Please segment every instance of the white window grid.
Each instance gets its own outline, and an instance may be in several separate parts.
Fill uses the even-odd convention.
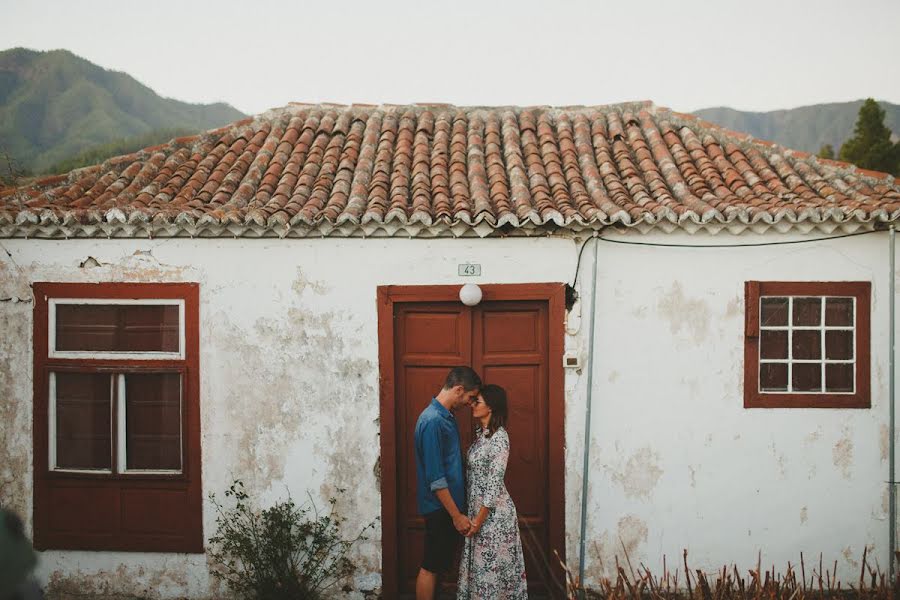
[[[149,360],[183,360],[185,356],[185,303],[183,299],[115,299],[93,298],[51,298],[48,302],[48,358],[75,359]],[[63,304],[88,305],[177,305],[179,309],[179,352],[140,352],[118,351],[99,352],[95,351],[57,351],[56,346],[56,307]]]
[[[51,471],[70,473],[112,474],[148,474],[171,475],[182,474],[184,465],[183,446],[183,393],[184,383],[182,378],[179,390],[179,455],[182,468],[170,470],[127,469],[127,414],[125,373],[111,373],[115,378],[115,388],[110,385],[110,417],[111,427],[116,428],[117,436],[117,446],[115,450],[115,461],[110,469],[84,469],[62,468],[58,467],[56,436],[56,372],[49,372],[48,435],[49,447],[49,467]],[[114,423],[113,416],[113,395],[117,392],[116,408],[118,417]]]
[[[759,301],[760,336],[764,330],[788,331],[788,359],[762,359],[762,343],[759,344],[758,362],[760,365],[768,363],[787,364],[787,390],[763,390],[760,381],[757,382],[760,393],[773,394],[792,394],[801,393],[808,394],[851,395],[856,392],[856,368],[852,369],[853,375],[853,390],[844,392],[826,391],[826,364],[856,364],[857,357],[857,335],[856,326],[857,306],[856,297],[835,295],[823,296],[808,296],[774,295],[770,296],[760,296]],[[820,331],[820,359],[797,359],[793,357],[793,332],[802,330]],[[825,331],[851,331],[853,335],[852,345],[853,351],[853,359],[826,359],[825,345],[826,341]],[[793,391],[793,364],[821,364],[821,374],[820,389],[816,391]],[[852,326],[825,326],[825,309],[828,299],[850,299],[852,304]],[[794,302],[798,299],[820,299],[820,324],[815,326],[793,326],[793,318]],[[787,326],[769,326],[762,323],[762,301],[770,298],[786,298],[788,302]]]

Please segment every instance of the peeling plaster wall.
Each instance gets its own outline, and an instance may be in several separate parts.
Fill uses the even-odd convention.
[[[801,550],[808,559],[823,553],[826,564],[837,559],[839,575],[848,582],[857,577],[864,546],[883,567],[888,561],[887,449],[888,445],[888,236],[884,233],[807,244],[723,249],[641,247],[599,243],[596,345],[591,443],[586,575],[589,584],[614,573],[616,556],[661,572],[664,554],[672,571],[686,548],[691,567],[710,570],[735,561],[742,570],[753,567],[761,550],[764,564],[782,569],[799,561]],[[791,409],[743,409],[744,282],[748,280],[799,281],[859,280],[872,281],[871,410]],[[569,562],[577,567],[586,378],[569,375],[567,412],[567,531]],[[732,244],[804,239],[800,236],[717,236],[672,234],[615,236],[617,240],[677,244]],[[589,286],[593,251],[586,251],[579,278],[581,286]],[[587,314],[577,337],[569,340],[586,358]]]
[[[576,248],[570,238],[495,240],[84,240],[50,241],[3,240],[0,245],[1,296],[21,296],[25,302],[0,302],[0,354],[6,359],[0,372],[0,393],[15,402],[2,405],[0,477],[4,483],[0,500],[22,513],[31,529],[31,335],[33,306],[29,284],[36,281],[85,282],[112,281],[195,281],[200,283],[201,414],[204,499],[209,492],[222,493],[234,478],[240,478],[268,504],[288,494],[300,500],[309,492],[321,508],[334,495],[351,531],[359,529],[380,515],[378,356],[376,287],[387,284],[441,284],[471,281],[457,276],[457,263],[482,263],[481,283],[566,281],[574,277]],[[205,555],[51,551],[42,553],[38,575],[57,599],[80,590],[101,597],[195,598],[221,597],[225,592],[209,574]],[[365,591],[381,588],[380,524],[368,541],[359,546],[354,560],[359,569],[348,585],[356,591],[339,596],[362,598]],[[204,510],[204,534],[213,535],[215,515],[207,500]]]
[[[600,243],[587,548],[587,582],[612,573],[616,556],[660,570],[663,554],[673,566],[687,547],[693,568],[714,569],[727,561],[748,569],[762,550],[765,563],[783,567],[803,554],[837,561],[842,578],[853,580],[865,544],[884,565],[887,540],[887,236],[880,234],[803,245],[724,249],[654,248]],[[0,252],[0,503],[21,512],[31,528],[31,336],[33,303],[29,284],[35,281],[197,281],[201,287],[201,387],[204,494],[221,493],[236,476],[261,493],[263,503],[309,491],[320,506],[343,487],[338,506],[356,529],[380,515],[376,287],[380,285],[572,281],[577,249],[569,238],[470,240],[2,240]],[[873,282],[872,345],[872,410],[743,409],[743,281],[750,280],[868,280]],[[58,599],[79,590],[103,597],[192,598],[224,597],[203,555],[90,552],[44,552],[38,574]],[[566,351],[581,355],[583,368],[566,371],[566,523],[568,563],[578,563],[592,249],[584,251],[577,285],[583,297],[567,318]],[[380,527],[357,551],[351,598],[380,588]],[[802,236],[623,235],[623,240],[670,243],[746,243],[798,239]],[[458,278],[456,265],[465,261],[482,263],[482,278]],[[204,511],[204,534],[214,532],[214,515],[208,502]]]

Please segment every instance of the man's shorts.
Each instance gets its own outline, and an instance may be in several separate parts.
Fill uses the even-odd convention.
[[[449,570],[452,566],[461,537],[455,528],[448,512],[443,508],[424,515],[425,525],[424,556],[422,568],[432,573],[443,573]]]

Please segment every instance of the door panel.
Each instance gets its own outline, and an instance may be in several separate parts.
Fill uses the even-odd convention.
[[[538,595],[546,592],[549,547],[548,410],[548,307],[546,301],[516,301],[512,302],[484,302],[473,309],[454,303],[415,302],[394,304],[395,403],[397,447],[397,500],[398,578],[401,594],[412,593],[422,557],[424,526],[415,503],[416,476],[413,439],[416,419],[440,388],[449,369],[459,365],[472,365],[486,383],[495,383],[504,387],[508,393],[511,454],[507,469],[507,487],[517,507],[525,552],[530,592]],[[471,443],[474,430],[469,407],[463,407],[456,412],[464,454]],[[446,581],[445,590],[455,588],[454,582]]]
[[[448,371],[455,366],[471,363],[471,312],[456,303],[415,304],[397,306],[395,312],[395,347],[397,431],[397,474],[399,577],[400,591],[413,591],[423,553],[424,521],[418,513],[416,499],[416,476],[414,437],[415,425],[419,415],[442,386]],[[471,427],[470,415],[465,411],[457,416],[463,444],[471,441],[466,438]]]
[[[542,302],[499,302],[482,304],[475,312],[474,336],[477,341],[473,347],[474,361],[485,382],[501,385],[508,393],[508,430],[511,447],[506,479],[506,486],[517,507],[530,593],[545,593],[551,554],[548,533],[548,453],[549,449],[548,422],[548,359],[547,304]]]

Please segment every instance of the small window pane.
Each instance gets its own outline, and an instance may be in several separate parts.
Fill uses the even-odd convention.
[[[817,359],[821,359],[821,332],[816,330],[792,330],[792,358],[804,360]]]
[[[788,298],[780,297],[763,297],[761,300],[761,326],[788,326]]]
[[[854,358],[853,339],[853,330],[831,330],[825,332],[825,336],[826,358],[832,360],[851,360]]]
[[[794,363],[792,367],[792,385],[793,391],[801,392],[814,391],[821,391],[821,364],[817,363]]]
[[[788,359],[788,330],[762,330],[760,334],[760,350],[762,359]]]
[[[127,469],[156,470],[181,470],[181,379],[178,373],[132,374],[125,374],[126,439]]]
[[[828,326],[854,326],[853,298],[827,298],[825,306],[825,324]]]
[[[826,364],[826,391],[831,392],[854,392],[854,365],[849,363],[842,364]]]
[[[81,373],[55,373],[56,389],[55,403],[56,421],[56,467],[66,469],[111,469],[111,377],[107,374]]]
[[[56,304],[56,351],[133,352],[179,352],[179,305]]]
[[[788,368],[786,363],[762,363],[760,366],[760,391],[787,391],[788,377]]]
[[[821,322],[821,298],[796,297],[793,301],[793,313],[792,324],[796,326],[818,326]]]

